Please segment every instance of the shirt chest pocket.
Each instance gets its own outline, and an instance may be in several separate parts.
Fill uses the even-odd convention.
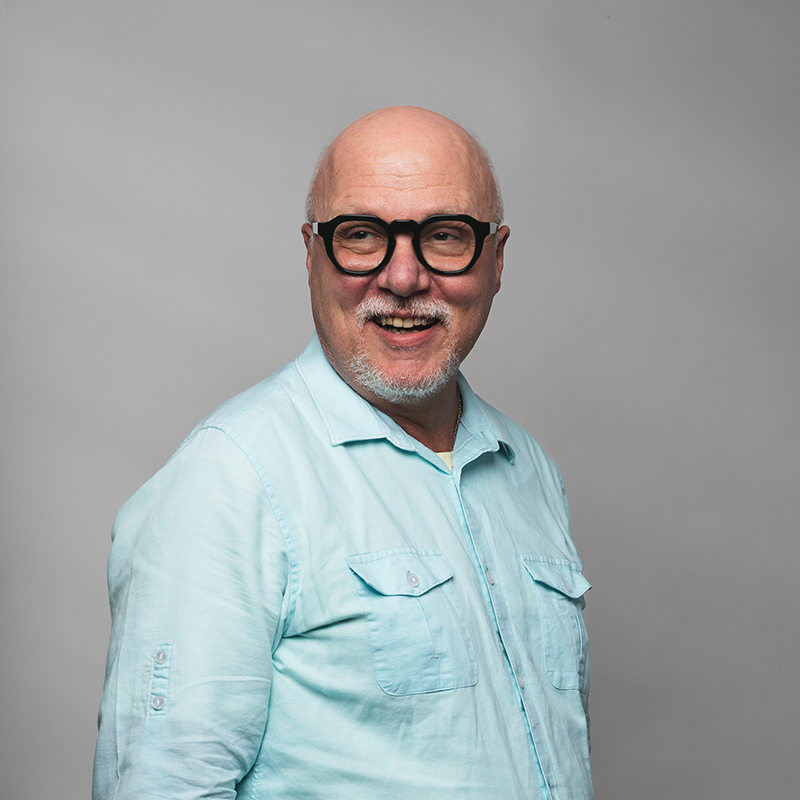
[[[377,682],[383,691],[391,695],[404,695],[440,691],[474,685],[477,681],[477,663],[463,612],[453,585],[453,572],[443,555],[436,550],[418,550],[405,547],[373,553],[354,555],[346,559],[352,574],[359,600],[365,615]]]
[[[590,586],[576,566],[565,560],[549,559],[534,555],[521,555],[523,564],[532,579],[538,607],[545,653],[546,675],[556,689],[578,689],[582,692],[588,692],[589,686],[588,661],[589,654],[588,639],[582,612],[585,603],[583,596]]]

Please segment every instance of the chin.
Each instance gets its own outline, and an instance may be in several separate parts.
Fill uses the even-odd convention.
[[[346,365],[349,373],[357,384],[375,396],[393,404],[413,404],[423,402],[436,396],[448,386],[458,373],[459,361],[455,353],[451,351],[439,366],[426,374],[421,375],[408,373],[391,375],[380,369],[364,355],[360,353],[351,358]]]

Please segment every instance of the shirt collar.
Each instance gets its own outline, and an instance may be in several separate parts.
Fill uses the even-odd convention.
[[[315,333],[306,350],[295,360],[297,367],[325,424],[332,445],[385,438],[398,448],[409,451],[418,450],[422,445],[403,431],[392,419],[365,400],[340,377],[328,360]],[[462,457],[468,462],[481,453],[502,449],[510,462],[514,462],[514,454],[508,439],[500,431],[495,421],[489,416],[483,402],[472,390],[463,375],[459,372],[458,383],[462,398],[462,414],[456,450],[467,449]],[[461,428],[469,435],[462,444]]]
[[[462,417],[456,444],[456,450],[460,451],[465,446],[469,451],[460,457],[465,462],[470,461],[482,453],[502,450],[508,459],[510,463],[514,464],[515,454],[508,437],[500,428],[489,412],[497,412],[474,393],[463,374],[459,372],[458,379],[458,384],[462,400]],[[469,435],[463,446],[461,439],[461,429]]]

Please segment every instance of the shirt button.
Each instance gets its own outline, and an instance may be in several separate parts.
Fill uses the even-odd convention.
[[[167,653],[164,649],[159,649],[155,654],[155,659],[156,663],[160,665],[164,664],[167,660]]]
[[[525,686],[524,676],[518,675],[520,676],[517,676],[519,687],[524,690]]]
[[[409,572],[407,576],[407,581],[409,585],[415,588],[420,585],[420,579],[418,575],[414,573]]]
[[[572,590],[570,583],[567,581],[565,581],[565,585],[567,590],[567,592],[571,592]]]
[[[156,710],[160,710],[164,708],[166,702],[164,697],[159,695],[155,695],[152,700],[152,707]]]
[[[485,573],[488,581],[490,585],[494,585],[495,581],[494,577],[492,573],[489,569],[486,569]]]

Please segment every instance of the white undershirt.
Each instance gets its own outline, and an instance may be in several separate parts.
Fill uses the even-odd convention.
[[[436,453],[445,463],[448,469],[448,470],[452,472],[452,463],[453,451],[447,452],[440,452]]]

